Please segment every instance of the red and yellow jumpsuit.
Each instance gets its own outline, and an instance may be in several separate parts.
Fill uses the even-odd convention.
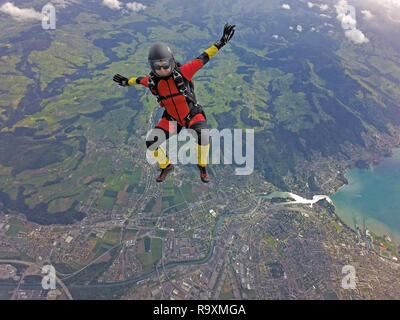
[[[209,138],[207,128],[207,123],[203,113],[196,113],[187,124],[185,118],[190,111],[191,103],[188,103],[185,97],[181,94],[176,86],[172,74],[168,77],[162,78],[158,81],[157,87],[159,95],[164,97],[174,95],[174,96],[161,100],[160,106],[165,108],[162,118],[152,131],[155,129],[162,130],[165,134],[167,140],[172,134],[179,134],[180,130],[184,127],[192,129],[196,132],[197,136],[198,165],[205,167],[207,164],[207,157],[209,150]],[[192,61],[185,64],[180,67],[181,72],[183,77],[189,81],[193,78],[194,74],[199,70],[218,52],[218,48],[213,45],[206,50],[198,57]],[[159,163],[161,169],[166,168],[170,163],[165,152],[160,146],[165,140],[159,138],[158,134],[151,132],[147,138],[146,145],[148,149]],[[148,82],[149,74],[145,77],[134,77],[129,79],[128,84],[135,85],[140,84],[149,88]],[[174,124],[176,121],[177,127]]]

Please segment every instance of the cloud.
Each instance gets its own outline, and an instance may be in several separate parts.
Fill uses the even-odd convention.
[[[291,26],[288,27],[290,28],[288,29],[293,30],[293,27]]]
[[[130,2],[125,4],[126,8],[123,8],[124,4],[118,0],[103,0],[103,5],[104,5],[113,10],[120,10],[124,14],[129,13],[129,11],[134,12],[138,12],[147,8],[147,6],[141,3],[137,2]]]
[[[331,18],[331,16],[326,14],[320,14],[321,17],[330,18]]]
[[[374,15],[370,19],[368,14],[363,16],[364,20],[368,20],[368,26],[381,31],[385,30],[384,32],[388,34],[399,27],[398,24],[400,24],[400,0],[351,0],[358,9],[362,11],[368,11]],[[393,39],[393,41],[398,43],[398,39]],[[393,25],[393,23],[396,24],[398,25]]]
[[[297,25],[297,28],[296,26],[297,31],[302,32],[303,29],[301,25]]]
[[[363,10],[360,12],[364,15],[364,19],[368,19],[367,20],[372,18],[373,17],[375,16],[368,10]]]
[[[315,6],[319,7],[321,11],[325,11],[329,9],[329,6],[326,4],[316,4],[311,2],[307,2],[307,4],[309,8],[313,8]]]
[[[42,20],[42,14],[36,11],[32,8],[19,8],[12,3],[8,2],[7,2],[1,6],[0,9],[1,12],[11,15],[14,19],[19,21],[26,20]]]
[[[127,2],[126,7],[129,9],[134,12],[139,12],[137,11],[143,10],[147,8],[148,7],[140,3],[136,2],[130,2],[132,3],[128,3]]]
[[[325,11],[329,9],[329,6],[326,4],[322,4],[319,6],[321,11]]]
[[[349,29],[355,29],[356,27],[357,22],[356,22],[355,18],[350,15],[344,15],[338,19],[344,24],[347,25]]]
[[[118,10],[122,9],[121,4],[121,2],[117,0],[103,0],[103,5],[104,5],[113,10]]]
[[[278,39],[279,36],[275,34],[276,35],[272,35],[272,36],[274,39]]]
[[[351,6],[350,7],[346,0],[340,0],[338,4],[335,6],[337,14],[337,19],[341,22],[342,26],[346,31],[345,32],[346,37],[357,44],[369,42],[368,38],[364,35],[362,31],[358,30],[356,27],[357,22],[354,15],[351,14],[351,7],[355,10],[355,8]]]
[[[282,4],[282,8],[289,10],[290,10],[290,5],[288,4]]]
[[[360,44],[369,42],[369,39],[365,37],[365,36],[360,30],[356,29],[351,29],[353,30],[346,30],[345,33],[346,37],[347,37],[351,40],[357,44]]]

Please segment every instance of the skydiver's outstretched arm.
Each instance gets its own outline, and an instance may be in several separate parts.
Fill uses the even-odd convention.
[[[134,85],[141,84],[146,87],[149,87],[148,82],[149,75],[145,77],[133,77],[129,79],[128,84],[130,85]]]
[[[148,87],[148,76],[144,77],[133,77],[129,79],[119,74],[115,74],[117,75],[114,75],[113,80],[119,84],[121,86],[130,86],[134,85],[141,84],[147,87]]]
[[[235,25],[230,25],[227,23],[224,28],[223,36],[209,48],[205,50],[202,54],[192,61],[186,64],[181,67],[181,71],[186,79],[191,80],[195,73],[200,69],[220,50],[232,37],[235,31]]]

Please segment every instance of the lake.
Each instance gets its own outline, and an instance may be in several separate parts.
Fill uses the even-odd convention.
[[[389,235],[398,245],[400,242],[400,147],[393,150],[393,157],[386,158],[369,170],[365,169],[353,169],[346,172],[345,176],[349,183],[341,187],[331,198],[335,206],[337,214],[345,223],[354,228],[356,223],[361,229],[363,226],[363,218],[365,218],[365,224],[370,230],[380,235],[384,234]]]

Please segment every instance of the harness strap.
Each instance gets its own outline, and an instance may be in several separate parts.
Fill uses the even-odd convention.
[[[181,93],[176,93],[171,95],[165,96],[160,96],[160,99],[163,100],[173,97],[181,95]]]

